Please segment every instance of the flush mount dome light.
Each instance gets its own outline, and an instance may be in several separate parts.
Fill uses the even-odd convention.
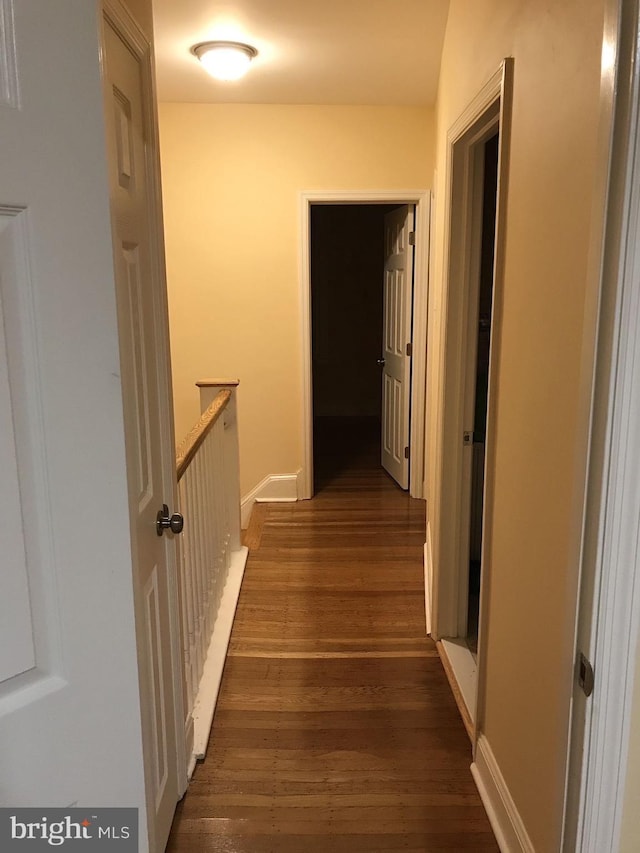
[[[214,41],[198,44],[190,50],[200,61],[210,75],[219,80],[227,81],[239,79],[246,73],[252,60],[258,53],[256,49],[246,44],[227,41]]]

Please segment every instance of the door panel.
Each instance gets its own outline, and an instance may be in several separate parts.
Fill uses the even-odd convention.
[[[409,486],[409,461],[404,454],[409,445],[410,403],[410,381],[411,361],[407,345],[411,343],[411,314],[412,308],[414,248],[410,244],[409,235],[413,229],[414,215],[414,205],[403,205],[385,216],[384,318],[383,323],[383,360],[382,465],[404,490]]]
[[[51,544],[53,539],[46,512],[47,490],[43,488],[46,476],[46,440],[40,415],[42,371],[37,356],[36,318],[33,303],[37,286],[29,271],[37,247],[29,239],[27,209],[5,207],[0,214],[0,467],[0,540],[3,544],[3,589],[0,608],[0,691],[1,745],[10,751],[11,743],[34,725],[33,740],[38,743],[51,732],[45,721],[50,716],[55,720],[57,707],[70,714],[74,688],[57,675],[56,635],[60,632],[64,613],[57,604],[52,586]],[[2,790],[0,804],[8,806],[14,796],[18,802],[31,802],[34,795],[27,780],[14,773],[11,790]],[[40,785],[35,790],[48,793],[48,785]],[[63,783],[70,783],[63,772]],[[48,752],[42,742],[43,755]],[[10,759],[5,766],[13,767]]]
[[[0,806],[46,807],[125,805],[138,808],[144,824],[145,806],[140,735],[140,702],[133,617],[130,535],[128,521],[120,386],[100,78],[97,7],[92,3],[0,0],[0,114],[0,526],[2,591],[0,601]]]
[[[21,317],[17,299],[16,265],[14,256],[17,234],[21,225],[20,220],[10,214],[0,215],[0,469],[4,485],[0,493],[0,540],[3,544],[3,593],[0,597],[0,684],[35,669],[36,657],[33,636],[34,628],[30,601],[27,550],[29,532],[23,525],[24,512],[22,492],[28,484],[21,483],[17,465],[18,448],[12,412],[17,411],[19,402],[11,392],[10,386],[8,336],[23,325],[25,318]],[[25,356],[18,338],[11,348],[12,355],[19,363],[24,361]],[[14,388],[19,381],[15,376]]]

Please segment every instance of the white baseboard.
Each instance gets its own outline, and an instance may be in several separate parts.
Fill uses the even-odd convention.
[[[294,474],[283,474],[267,476],[249,493],[241,500],[241,526],[245,530],[249,523],[252,509],[255,502],[292,502],[298,500],[298,481],[301,471]]]
[[[477,742],[474,762],[471,766],[471,770],[493,830],[501,853],[535,853],[535,849],[530,839],[485,735],[481,734]]]
[[[426,534],[426,541],[424,547],[424,564],[425,586],[425,606],[426,632],[429,636],[432,631],[432,610],[433,566],[430,523],[427,521]]]
[[[190,776],[195,766],[195,761],[205,757],[208,742],[223,671],[234,618],[248,555],[248,548],[242,547],[233,553],[228,576],[222,596],[204,668],[192,714],[194,726],[193,753],[189,762]]]

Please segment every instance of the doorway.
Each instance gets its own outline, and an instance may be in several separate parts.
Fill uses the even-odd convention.
[[[458,573],[457,598],[457,624],[442,640],[442,648],[464,704],[463,714],[469,730],[473,730],[476,714],[478,671],[478,644],[480,624],[480,597],[482,578],[484,516],[485,512],[486,448],[490,383],[491,340],[494,279],[499,138],[499,113],[495,104],[471,131],[465,161],[461,157],[453,174],[453,184],[468,177],[465,195],[467,229],[462,250],[466,256],[462,305],[461,372],[459,390],[462,413],[462,452],[459,486],[460,497],[458,558],[455,568]]]
[[[494,420],[497,390],[493,379],[499,359],[503,265],[502,231],[504,218],[513,71],[513,62],[507,58],[448,133],[444,295],[443,319],[436,332],[443,341],[443,360],[433,381],[443,391],[437,421],[438,466],[432,501],[428,507],[426,566],[430,623],[471,738],[481,726],[486,655],[482,637],[487,617],[486,592],[490,567],[484,556],[490,552],[491,521],[495,449]],[[433,562],[429,536],[437,536],[437,562]]]
[[[312,215],[314,208],[322,206],[343,207],[372,207],[392,209],[411,204],[415,207],[415,262],[413,274],[414,285],[408,325],[412,332],[405,342],[412,344],[410,371],[408,378],[410,406],[412,416],[409,433],[410,459],[411,463],[408,484],[410,496],[418,498],[424,497],[424,445],[426,366],[426,344],[431,194],[425,190],[393,191],[302,192],[300,198],[300,265],[303,406],[301,426],[304,452],[304,465],[299,474],[299,499],[310,499],[314,493],[314,406],[312,280]],[[349,395],[353,390],[353,383],[342,376],[335,376],[332,381],[344,384],[344,394]],[[381,382],[381,369],[384,365],[376,364],[383,354],[379,349],[375,361],[377,380]],[[360,335],[360,325],[353,325],[350,332],[354,336]]]
[[[408,461],[404,452],[409,440],[409,381],[403,382],[404,374],[410,372],[413,248],[407,234],[414,233],[414,210],[409,205],[311,205],[311,285],[314,493],[328,485],[350,457],[365,457],[384,467],[401,488],[408,488]],[[396,382],[399,393],[393,394],[393,373],[400,375]],[[399,263],[396,249],[402,250]],[[402,345],[394,340],[402,336]]]
[[[479,286],[475,325],[475,343],[470,341],[470,357],[476,361],[467,366],[472,379],[473,417],[472,451],[469,526],[469,571],[467,589],[466,628],[466,643],[473,656],[477,660],[480,590],[482,571],[482,541],[484,506],[484,492],[490,355],[493,293],[499,136],[497,132],[484,143],[480,153],[483,160],[481,235],[479,274]]]

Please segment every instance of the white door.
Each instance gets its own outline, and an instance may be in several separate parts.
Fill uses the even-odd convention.
[[[104,109],[99,70],[98,10],[95,3],[0,0],[0,429],[0,805],[4,807],[138,806],[143,827],[146,813],[142,755],[140,697],[136,651],[124,435],[103,116]],[[147,849],[144,830],[139,850]]]
[[[414,205],[403,205],[385,216],[385,255],[384,280],[382,421],[382,465],[404,490],[409,486],[409,454],[411,347],[414,248],[410,236],[413,232],[415,211]]]
[[[106,3],[103,32],[103,68],[111,208],[125,406],[125,428],[129,483],[129,499],[135,568],[136,619],[140,672],[150,850],[164,851],[177,801],[184,788],[176,759],[181,708],[177,708],[179,689],[180,656],[178,644],[175,541],[171,532],[158,536],[155,517],[165,502],[172,509],[175,487],[175,458],[170,399],[166,297],[160,225],[157,147],[149,59],[149,49],[142,34],[116,14],[119,5]]]

